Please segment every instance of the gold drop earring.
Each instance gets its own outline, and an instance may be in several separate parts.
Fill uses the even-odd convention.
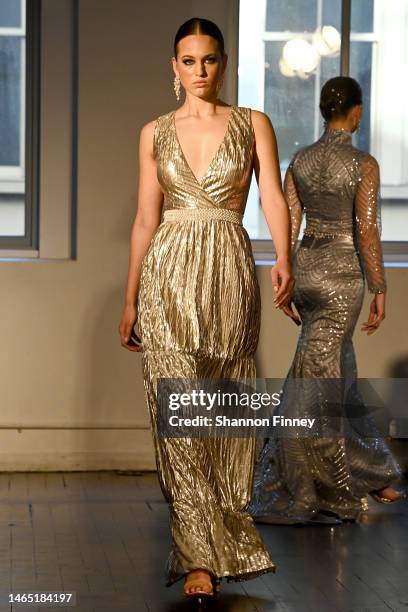
[[[179,76],[175,76],[174,81],[174,89],[176,97],[179,102],[180,99],[180,88],[181,82]]]

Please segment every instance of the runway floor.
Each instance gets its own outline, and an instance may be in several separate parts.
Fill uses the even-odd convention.
[[[182,596],[182,581],[169,588],[164,586],[164,565],[170,546],[167,507],[163,500],[155,472],[58,472],[54,473],[1,473],[0,534],[0,611],[22,610],[55,611],[65,609],[77,612],[127,611],[142,612],[187,612],[195,607]],[[223,583],[220,598],[210,609],[214,611],[233,612],[398,612],[408,611],[408,502],[387,506],[370,501],[370,508],[364,523],[335,526],[278,526],[258,525],[277,568],[276,574],[267,574],[254,580],[238,583]],[[8,604],[8,593],[46,592],[75,592],[77,605],[44,607]]]

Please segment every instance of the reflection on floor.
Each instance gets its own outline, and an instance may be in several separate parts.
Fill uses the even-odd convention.
[[[163,501],[156,473],[118,472],[60,472],[56,473],[0,473],[1,499],[1,602],[7,601],[8,592],[63,591],[76,593],[75,612],[93,611],[178,612],[193,610],[194,606],[183,598],[181,581],[169,588],[164,587],[164,565],[170,546],[167,505]],[[408,559],[408,502],[387,506],[370,501],[369,513],[361,524],[344,524],[335,527],[259,526],[278,571],[247,582],[222,584],[222,594],[211,610],[227,612],[383,612],[408,610],[408,586],[406,578]],[[0,609],[10,611],[11,607],[2,603]],[[62,611],[62,606],[45,609]]]

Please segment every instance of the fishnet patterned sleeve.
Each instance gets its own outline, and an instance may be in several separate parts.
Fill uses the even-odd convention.
[[[386,293],[386,283],[380,235],[381,231],[381,221],[379,192],[380,186],[380,172],[378,162],[371,156],[363,162],[360,182],[357,191],[355,201],[356,235],[358,247],[363,264],[368,287],[370,293]]]
[[[284,181],[284,194],[289,208],[291,224],[291,245],[293,250],[298,238],[304,210],[295,184],[293,172],[293,160],[287,170]]]

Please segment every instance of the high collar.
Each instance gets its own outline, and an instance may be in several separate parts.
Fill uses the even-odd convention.
[[[352,143],[352,132],[348,131],[343,128],[334,128],[326,126],[323,134],[320,140],[325,142],[348,143]]]

